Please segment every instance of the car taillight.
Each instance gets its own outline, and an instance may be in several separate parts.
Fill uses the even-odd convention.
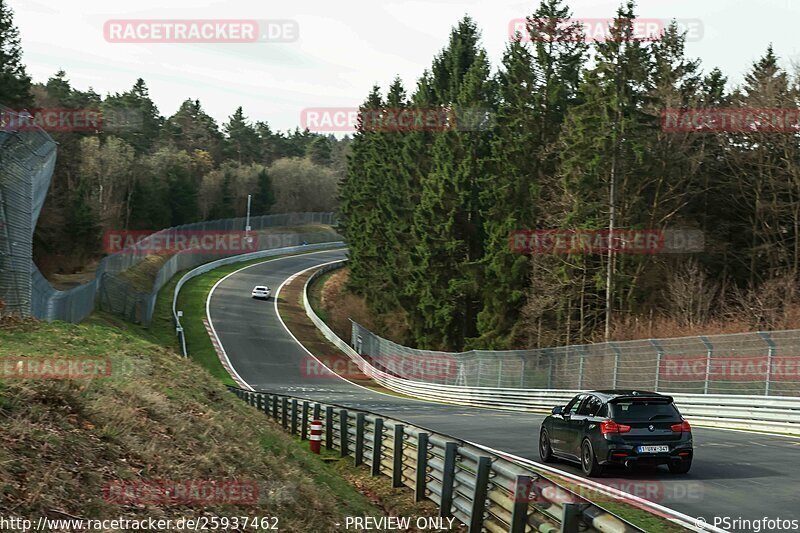
[[[670,429],[674,432],[683,432],[690,433],[691,431],[691,427],[688,421],[685,420],[681,422],[682,423],[672,425]]]
[[[626,433],[631,430],[631,426],[618,423],[609,419],[605,419],[600,424],[600,428],[601,434],[605,434]]]

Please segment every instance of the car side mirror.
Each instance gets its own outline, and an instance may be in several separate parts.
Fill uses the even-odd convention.
[[[551,413],[554,415],[559,415],[563,414],[563,407],[559,406],[555,406],[557,407],[553,407]]]

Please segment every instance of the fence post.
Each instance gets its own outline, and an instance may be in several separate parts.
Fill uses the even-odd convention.
[[[326,449],[330,450],[334,450],[333,441],[333,406],[326,406],[325,409],[326,414],[325,419],[325,435]]]
[[[344,457],[348,455],[349,436],[348,425],[348,412],[344,409],[339,410],[340,434],[340,456]]]
[[[320,419],[320,405],[319,403],[315,403],[313,407],[313,419],[318,420]]]
[[[298,411],[298,403],[297,399],[292,399],[291,406],[291,426],[290,431],[291,435],[295,435],[297,433]]]
[[[769,397],[770,391],[770,386],[771,382],[773,361],[775,349],[775,344],[773,340],[768,332],[757,332],[768,345],[768,364],[767,371],[765,379],[765,390],[764,395]]]
[[[273,394],[272,399],[272,411],[273,419],[277,421],[279,416],[278,411],[278,396]]]
[[[486,456],[479,457],[476,476],[476,481],[470,517],[469,531],[472,533],[480,533],[482,529],[486,504],[491,463],[491,458]]]
[[[548,387],[546,388],[553,389],[553,381],[555,370],[555,359],[551,350],[546,350],[545,352],[547,356],[549,364],[548,381]]]
[[[428,453],[428,443],[429,437],[428,433],[419,433],[417,440],[417,459],[416,472],[415,495],[415,501],[418,502],[424,500],[426,495],[427,475]]]
[[[455,473],[455,468],[457,447],[457,443],[453,442],[447,442],[445,446],[445,451],[442,478],[442,484],[441,503],[439,513],[439,517],[447,517],[451,516],[451,511],[453,495],[453,488]]]
[[[356,431],[355,446],[354,465],[359,467],[363,462],[364,440],[365,415],[362,411],[356,414]]]
[[[561,533],[578,533],[581,520],[581,508],[580,504],[572,503],[564,503],[562,513]]]
[[[655,379],[654,391],[658,392],[659,388],[660,378],[660,371],[661,361],[663,354],[663,348],[657,340],[653,339],[649,339],[649,342],[656,348],[657,352],[656,370]]]
[[[282,426],[285,430],[288,426],[288,398],[284,396],[281,403],[281,414]]]
[[[309,402],[304,400],[302,404],[301,421],[301,440],[307,440],[308,417],[309,409]]]
[[[264,396],[263,409],[265,415],[269,417],[270,398],[269,394],[265,394]]]
[[[501,388],[502,386],[502,381],[501,381],[503,369],[503,360],[499,358],[498,359],[498,373],[497,384],[497,388]]]
[[[585,367],[585,358],[586,354],[584,345],[579,345],[578,350],[580,351],[579,370],[579,378],[578,389],[583,390]]]
[[[395,424],[394,428],[393,451],[392,485],[395,488],[402,486],[403,451],[404,425],[399,424]]]
[[[703,393],[708,395],[710,377],[711,363],[713,352],[713,345],[708,337],[704,336],[700,336],[699,338],[703,343],[707,349],[706,360],[706,365],[704,381],[704,389]]]
[[[383,442],[383,418],[376,418],[373,427],[374,432],[373,439],[373,448],[371,470],[371,475],[376,476],[380,475],[381,458]]]
[[[529,498],[528,494],[533,481],[533,477],[526,475],[518,475],[515,482],[511,524],[510,525],[510,533],[525,533],[528,522],[528,503]]]
[[[612,389],[617,389],[618,377],[619,365],[621,353],[618,346],[615,343],[611,342],[609,344],[615,354],[614,361],[613,373],[612,378]]]

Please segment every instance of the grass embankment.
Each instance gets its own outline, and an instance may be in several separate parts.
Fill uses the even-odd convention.
[[[385,514],[338,474],[335,467],[322,462],[260,413],[235,398],[208,372],[137,331],[120,329],[97,314],[88,325],[7,321],[0,327],[0,357],[54,356],[111,358],[111,375],[93,379],[6,379],[0,382],[0,515],[10,517],[155,518],[208,515],[229,516],[278,516],[282,531],[334,531],[345,515],[379,516]],[[104,498],[105,485],[119,480],[134,481],[238,480],[258,487],[258,503],[184,505],[117,503]]]
[[[350,460],[331,453],[316,456],[307,451],[308,444],[286,434],[281,427],[228,392],[220,381],[224,376],[203,327],[191,327],[203,317],[208,289],[230,270],[243,267],[242,263],[211,272],[186,287],[181,300],[194,354],[206,340],[208,355],[195,361],[179,357],[171,317],[172,292],[181,272],[159,294],[153,325],[149,328],[133,325],[106,313],[95,313],[81,325],[12,320],[0,321],[0,358],[57,357],[99,357],[111,360],[111,375],[92,379],[0,379],[0,516],[36,519],[41,516],[57,519],[169,518],[215,516],[278,516],[280,531],[342,531],[345,516],[435,516],[435,507],[429,503],[416,504],[410,491],[394,491],[387,477],[371,478],[366,467],[353,467]],[[177,504],[161,501],[117,503],[103,494],[110,482],[150,482],[158,480],[176,482],[238,481],[258,487],[257,502],[216,503],[207,501]]]

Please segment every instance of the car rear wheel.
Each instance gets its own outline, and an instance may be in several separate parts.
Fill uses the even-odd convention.
[[[540,457],[543,462],[548,463],[554,462],[554,458],[550,444],[549,437],[547,434],[546,430],[542,429],[540,433],[539,446],[539,453]]]
[[[687,459],[676,462],[670,462],[668,465],[669,471],[674,474],[686,474],[690,470],[692,461],[691,459]]]
[[[595,477],[600,476],[603,472],[603,467],[598,463],[590,441],[588,439],[584,440],[582,445],[581,462],[582,469],[585,475],[589,477]]]

